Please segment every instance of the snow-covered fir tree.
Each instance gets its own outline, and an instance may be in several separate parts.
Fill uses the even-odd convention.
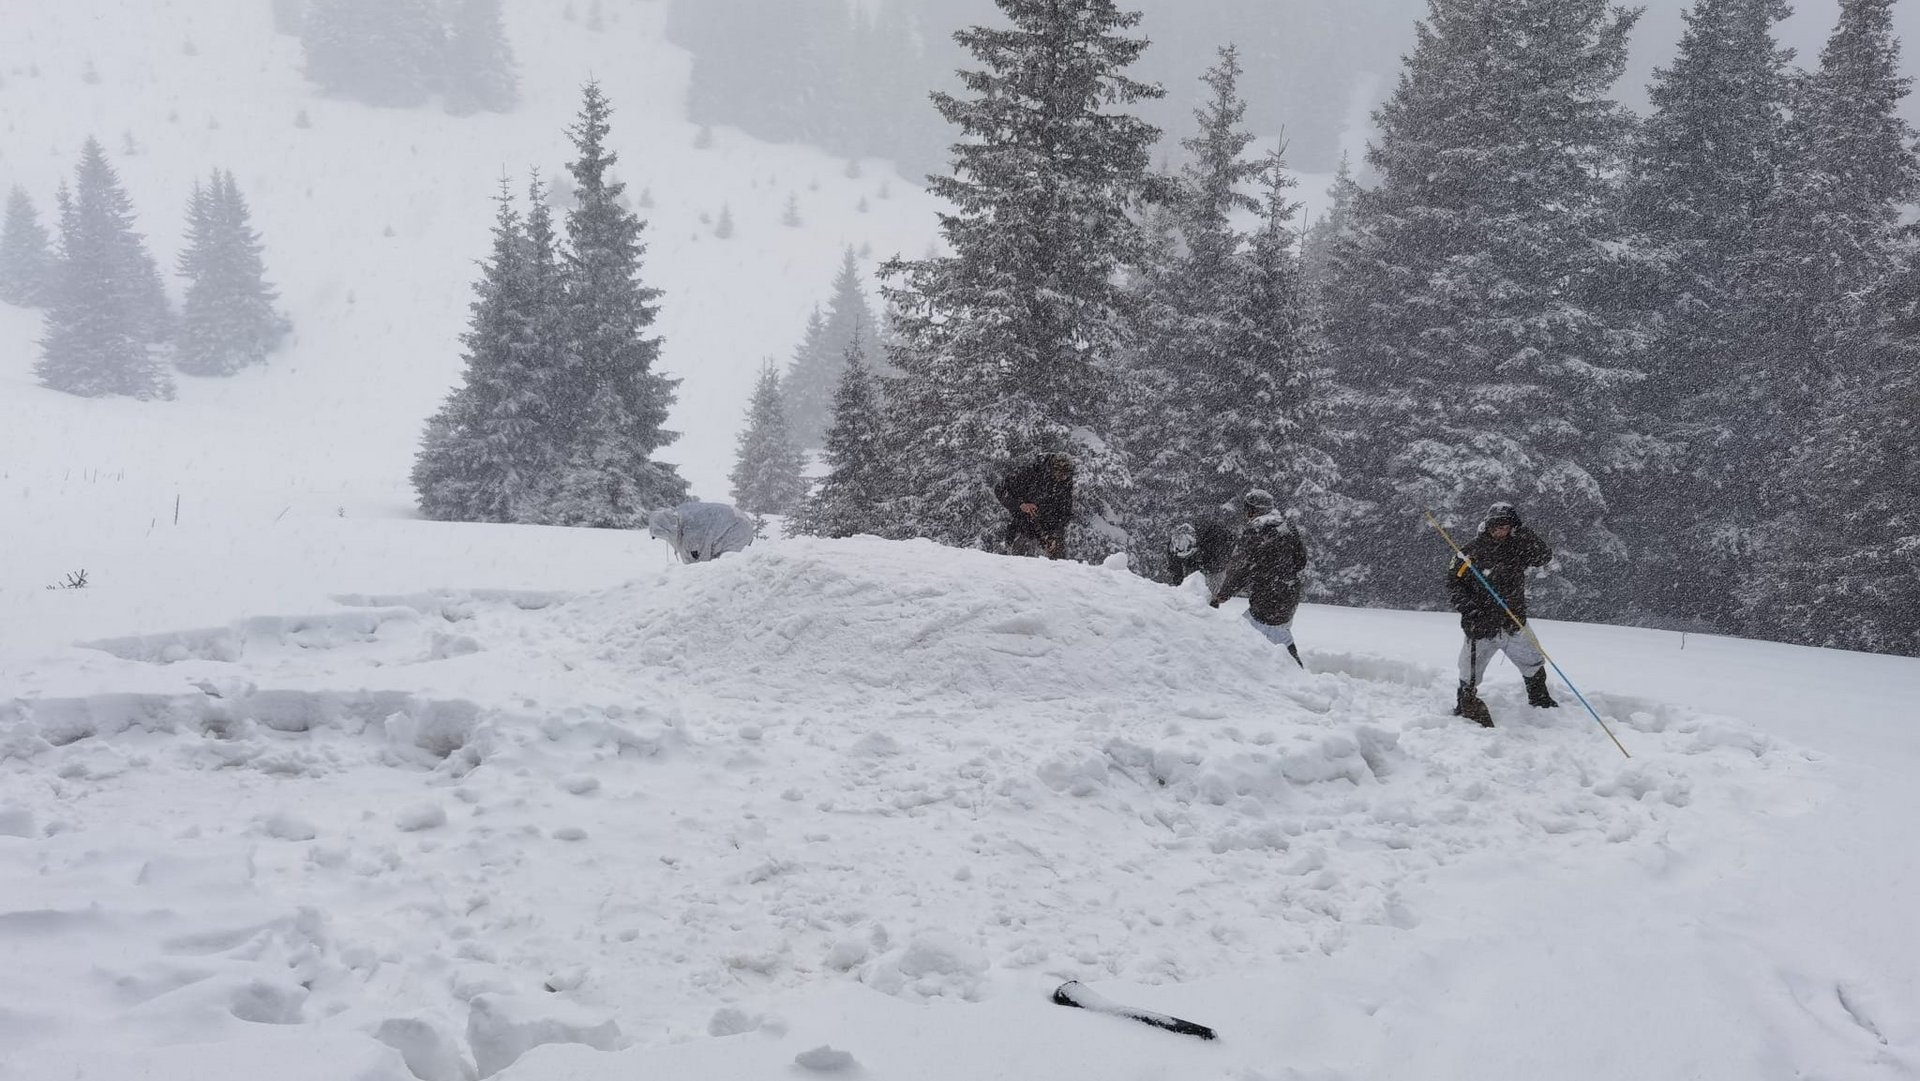
[[[1354,195],[1352,237],[1336,251],[1326,309],[1338,377],[1363,398],[1354,415],[1366,421],[1341,465],[1360,496],[1376,507],[1355,543],[1372,561],[1368,599],[1398,606],[1438,604],[1434,573],[1446,555],[1421,518],[1429,507],[1454,526],[1471,526],[1491,499],[1515,501],[1557,548],[1554,572],[1538,589],[1539,609],[1568,617],[1605,616],[1626,552],[1609,527],[1610,491],[1619,474],[1643,468],[1624,393],[1641,378],[1640,336],[1613,309],[1622,239],[1611,178],[1620,171],[1631,117],[1609,96],[1626,60],[1627,35],[1637,15],[1601,0],[1430,0],[1396,90],[1374,115],[1379,133],[1366,155],[1378,183]]]
[[[560,273],[553,224],[542,184],[536,179],[529,188],[529,212],[522,218],[503,182],[498,204],[491,253],[476,284],[470,326],[463,338],[463,380],[428,424],[412,476],[422,512],[431,519],[532,523],[544,519],[547,490],[554,483],[560,454],[550,402],[561,362]]]
[[[1898,112],[1912,82],[1899,74],[1899,43],[1892,30],[1892,0],[1841,0],[1839,22],[1822,52],[1818,69],[1803,81],[1793,103],[1783,187],[1760,231],[1755,271],[1767,271],[1753,298],[1771,323],[1750,345],[1771,350],[1770,362],[1792,380],[1778,390],[1790,406],[1796,389],[1819,389],[1825,374],[1845,362],[1834,354],[1839,340],[1859,341],[1854,329],[1873,325],[1875,314],[1864,303],[1893,273],[1900,213],[1920,195],[1920,167],[1914,157],[1914,130]]]
[[[685,501],[688,486],[674,466],[655,460],[655,453],[678,435],[663,428],[679,382],[656,371],[661,342],[646,333],[657,317],[659,290],[640,282],[643,222],[622,204],[625,185],[609,175],[618,158],[606,145],[611,107],[596,82],[585,86],[581,114],[569,134],[580,157],[568,166],[575,203],[567,214],[564,264],[566,365],[551,404],[558,424],[574,434],[548,509],[554,524],[631,528],[643,523],[649,510]]]
[[[1752,346],[1776,369],[1767,382],[1774,414],[1766,418],[1789,443],[1786,477],[1764,477],[1772,515],[1756,531],[1751,558],[1742,564],[1740,630],[1747,634],[1855,648],[1919,653],[1914,612],[1920,590],[1920,525],[1915,512],[1916,369],[1920,364],[1920,237],[1900,219],[1920,194],[1916,133],[1898,111],[1912,81],[1900,75],[1891,0],[1842,0],[1838,24],[1795,105],[1785,189],[1762,234],[1756,295],[1774,332]]]
[[[1229,378],[1252,393],[1237,400],[1221,397],[1220,461],[1243,463],[1249,486],[1268,476],[1268,486],[1311,538],[1315,588],[1344,596],[1356,583],[1352,559],[1340,560],[1363,506],[1347,492],[1333,449],[1337,446],[1326,347],[1301,261],[1295,220],[1299,205],[1290,198],[1295,181],[1278,149],[1263,162],[1262,222],[1244,257],[1247,267],[1235,322],[1239,337],[1228,342]]]
[[[1117,274],[1137,258],[1144,241],[1130,206],[1159,187],[1147,172],[1157,130],[1126,110],[1163,92],[1124,74],[1148,43],[1126,33],[1139,19],[1108,0],[995,0],[1005,26],[974,26],[955,35],[980,66],[960,72],[962,94],[935,93],[936,108],[962,135],[952,149],[953,174],[931,177],[931,190],[955,208],[941,223],[950,255],[888,263],[888,294],[899,339],[893,361],[904,374],[890,395],[888,444],[902,447],[910,497],[899,503],[907,530],[948,543],[972,546],[997,533],[1002,514],[990,491],[991,472],[1053,451],[1078,461],[1070,554],[1095,559],[1127,547],[1131,476],[1117,428],[1116,376],[1131,334]]]
[[[460,409],[456,404],[457,390],[426,421],[409,477],[420,513],[430,520],[459,521],[467,519],[471,502],[465,477],[466,456],[464,452],[470,444]]]
[[[1870,367],[1862,351],[1885,318],[1875,307],[1897,266],[1901,214],[1920,197],[1920,165],[1914,157],[1915,132],[1898,111],[1911,81],[1899,75],[1898,42],[1892,31],[1892,0],[1842,0],[1837,26],[1822,52],[1818,69],[1802,81],[1793,103],[1781,189],[1759,229],[1751,264],[1738,346],[1749,360],[1749,388],[1764,396],[1764,414],[1747,419],[1747,459],[1735,463],[1734,483],[1760,496],[1759,514],[1769,517],[1782,506],[1773,500],[1777,461],[1806,438],[1818,438],[1815,422],[1834,384]]]
[[[1281,375],[1265,366],[1272,356],[1253,357],[1237,351],[1250,339],[1250,261],[1245,257],[1246,237],[1234,224],[1234,216],[1259,210],[1259,203],[1246,189],[1261,167],[1245,153],[1254,138],[1242,125],[1246,106],[1235,89],[1241,71],[1236,51],[1228,46],[1204,77],[1212,96],[1196,114],[1197,132],[1180,140],[1189,157],[1176,180],[1178,196],[1167,216],[1149,215],[1159,255],[1137,276],[1142,327],[1131,375],[1136,404],[1128,411],[1138,508],[1134,537],[1136,565],[1148,569],[1158,560],[1170,525],[1257,487],[1282,490],[1266,430],[1268,417],[1284,403],[1272,379]]]
[[[144,399],[172,397],[172,382],[148,345],[153,334],[153,293],[159,277],[134,226],[131,204],[97,139],[85,143],[72,190],[61,189],[59,219],[60,247],[54,284],[46,302],[41,357],[34,369],[39,382],[53,389],[88,397],[120,395]]]
[[[831,409],[847,351],[856,341],[875,341],[875,318],[862,287],[856,255],[850,246],[844,252],[824,314],[817,309],[809,321],[806,333],[788,366],[781,387],[795,444],[803,448],[819,448],[831,418]]]
[[[326,94],[381,106],[404,107],[422,104],[441,87],[446,35],[434,0],[311,0],[301,31],[306,76]]]
[[[9,194],[4,223],[0,228],[0,302],[26,307],[38,306],[45,301],[52,287],[55,267],[48,231],[40,222],[32,201],[23,188],[14,187]]]
[[[261,363],[290,330],[287,319],[273,308],[277,295],[265,279],[261,240],[251,225],[250,212],[231,171],[215,171],[206,185],[196,184],[188,209],[187,246],[179,258],[178,271],[189,280],[177,337],[175,364],[183,372],[199,375],[229,375],[250,364]]]
[[[96,192],[112,218],[126,225],[113,231],[118,243],[114,276],[137,337],[146,344],[166,342],[173,334],[175,316],[157,263],[147,247],[143,236],[133,228],[134,209],[100,143],[91,137],[85,142],[76,172],[76,201],[80,191],[89,188]]]
[[[788,528],[793,533],[829,537],[846,537],[860,534],[893,535],[898,525],[892,514],[892,500],[896,493],[896,472],[884,449],[881,408],[875,377],[866,362],[863,340],[856,338],[844,354],[840,381],[834,396],[831,423],[825,435],[823,455],[829,469],[810,496],[796,509]]]
[[[1332,254],[1346,237],[1350,228],[1352,203],[1359,186],[1353,176],[1350,156],[1343,153],[1327,193],[1327,206],[1307,228],[1302,236],[1300,256],[1302,273],[1309,292],[1316,297],[1323,293],[1329,277]]]
[[[737,507],[752,514],[788,514],[808,492],[803,474],[805,459],[789,435],[780,389],[780,376],[771,360],[764,365],[752,393],[744,427],[737,441],[735,465],[729,476],[732,500]]]
[[[1789,54],[1774,41],[1773,26],[1788,13],[1782,0],[1700,0],[1689,12],[1677,55],[1648,89],[1654,110],[1639,132],[1624,196],[1634,244],[1648,256],[1628,285],[1629,302],[1647,313],[1653,342],[1647,380],[1631,397],[1652,468],[1624,481],[1617,519],[1636,556],[1629,567],[1635,608],[1663,617],[1726,626],[1733,600],[1727,585],[1746,558],[1761,503],[1752,484],[1769,452],[1769,404],[1759,396],[1767,383],[1743,341],[1743,325],[1756,316],[1745,294],[1753,275],[1759,225],[1772,213],[1779,191],[1790,83]]]
[[[1885,322],[1864,344],[1855,367],[1834,379],[1815,419],[1816,434],[1797,445],[1781,480],[1783,511],[1759,531],[1755,553],[1739,582],[1744,634],[1812,645],[1920,656],[1920,498],[1920,361],[1920,251],[1907,251],[1908,267],[1877,307],[1887,313]]]
[[[519,91],[514,56],[502,25],[501,0],[459,0],[452,6],[446,48],[445,77],[445,109],[459,116],[481,111],[502,113],[511,111],[518,103]]]

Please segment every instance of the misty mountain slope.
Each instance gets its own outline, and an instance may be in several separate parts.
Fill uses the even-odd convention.
[[[686,435],[665,450],[704,496],[721,498],[751,379],[765,356],[786,361],[814,304],[824,301],[846,245],[863,252],[862,271],[895,252],[920,255],[934,234],[933,210],[918,189],[871,161],[857,180],[844,176],[846,163],[802,147],[759,145],[721,128],[709,150],[694,149],[695,129],[680,119],[687,60],[659,37],[665,4],[610,5],[603,33],[563,18],[564,0],[508,4],[508,33],[519,59],[523,102],[513,114],[452,118],[433,106],[397,111],[320,98],[301,76],[298,39],[273,33],[266,0],[216,0],[166,7],[127,0],[84,0],[9,11],[6,38],[17,43],[0,70],[0,184],[24,186],[49,228],[55,219],[53,196],[89,133],[107,145],[152,251],[171,280],[191,184],[217,166],[233,170],[264,241],[268,274],[296,331],[266,367],[226,380],[182,378],[176,403],[80,401],[36,388],[31,375],[40,325],[32,312],[0,311],[0,459],[9,462],[7,501],[35,489],[23,512],[52,514],[49,485],[74,475],[127,475],[115,494],[66,491],[61,514],[99,497],[102,509],[123,512],[134,488],[177,492],[199,512],[259,523],[291,506],[299,513],[400,513],[412,502],[405,478],[422,424],[460,372],[459,343],[501,176],[522,191],[529,165],[555,179],[572,154],[565,137],[585,78],[599,78],[616,106],[612,139],[631,198],[650,193],[644,282],[664,290],[656,332],[665,339],[662,368],[684,380],[670,425]],[[736,233],[722,241],[699,218],[730,209]],[[780,224],[789,197],[797,200],[802,227]]]

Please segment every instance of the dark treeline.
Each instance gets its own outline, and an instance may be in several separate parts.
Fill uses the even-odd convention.
[[[970,60],[952,36],[957,29],[995,19],[993,0],[882,0],[877,4],[847,4],[831,0],[670,0],[668,36],[694,55],[691,118],[702,124],[731,125],[772,141],[807,141],[848,157],[892,158],[905,176],[916,178],[945,168],[949,135],[925,106],[929,91],[956,89],[951,74]],[[1138,114],[1168,132],[1176,132],[1206,93],[1195,77],[1220,45],[1234,44],[1245,68],[1241,85],[1252,131],[1287,134],[1290,165],[1307,172],[1331,172],[1337,163],[1340,134],[1392,90],[1392,75],[1415,43],[1414,24],[1425,12],[1424,0],[1138,0],[1141,33],[1153,43],[1132,74],[1169,90],[1162,100],[1140,103]],[[1653,67],[1669,62],[1692,5],[1688,0],[1650,0],[1637,26],[1621,99],[1638,111],[1648,111],[1647,87]],[[1816,52],[1832,0],[1809,0],[1796,28],[1803,53]],[[1895,10],[1896,26],[1910,35],[1920,28],[1920,10]],[[1908,102],[1904,115],[1920,117],[1920,103]]]
[[[1920,241],[1902,219],[1920,191],[1889,0],[1845,0],[1828,45],[1804,68],[1776,43],[1779,0],[1699,0],[1641,118],[1616,100],[1635,14],[1597,0],[1432,0],[1396,87],[1380,109],[1361,180],[1344,170],[1327,215],[1301,238],[1280,160],[1249,137],[1239,54],[1223,49],[1180,136],[1189,164],[1164,174],[1149,159],[1159,133],[1139,112],[1158,90],[1131,75],[1145,48],[1135,17],[1106,0],[997,0],[998,18],[960,35],[973,60],[934,105],[959,136],[933,189],[955,208],[941,220],[946,253],[884,266],[886,379],[843,363],[842,399],[877,402],[878,419],[835,416],[823,436],[829,475],[798,513],[801,527],[984,545],[997,517],[986,477],[1009,462],[1066,452],[1080,465],[1070,552],[1088,560],[1125,550],[1149,574],[1168,522],[1256,484],[1278,492],[1314,538],[1318,595],[1344,603],[1437,607],[1445,552],[1422,516],[1468,526],[1493,499],[1517,501],[1560,552],[1535,596],[1542,614],[1718,630],[1801,642],[1920,654],[1920,501],[1915,500]]]
[[[300,36],[306,77],[326,94],[378,106],[405,107],[421,105],[437,94],[450,114],[512,111],[519,95],[515,60],[502,23],[502,0],[272,0],[276,29]]]
[[[994,20],[994,0],[888,0],[874,11],[838,0],[677,0],[669,11],[668,36],[695,58],[687,107],[695,123],[735,126],[761,139],[810,142],[842,156],[893,158],[904,176],[916,177],[943,169],[951,134],[931,119],[926,103],[931,90],[957,90],[950,73],[971,60],[953,36],[955,28]],[[1206,94],[1183,63],[1229,41],[1236,45],[1244,68],[1240,90],[1253,131],[1287,131],[1294,165],[1331,170],[1340,137],[1369,71],[1389,71],[1408,42],[1414,4],[1316,0],[1297,0],[1279,17],[1272,0],[1143,0],[1155,47],[1139,61],[1133,77],[1168,87],[1166,99],[1140,102],[1139,116],[1172,131]]]

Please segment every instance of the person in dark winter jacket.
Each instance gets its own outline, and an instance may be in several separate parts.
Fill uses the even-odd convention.
[[[1005,535],[1006,546],[1011,554],[1028,556],[1043,552],[1050,560],[1064,557],[1067,526],[1071,520],[1075,466],[1070,456],[1055,453],[1041,456],[1023,466],[1005,471],[992,486],[995,496],[1008,511],[1010,518]]]
[[[1276,509],[1274,497],[1263,489],[1252,489],[1241,500],[1246,523],[1224,581],[1213,592],[1209,603],[1215,608],[1244,588],[1249,591],[1248,617],[1267,639],[1284,647],[1297,664],[1303,665],[1290,627],[1302,596],[1300,577],[1309,563],[1304,542],[1298,530]]]
[[[1456,555],[1447,578],[1450,603],[1460,615],[1465,639],[1459,659],[1459,682],[1454,713],[1489,727],[1493,724],[1490,711],[1476,690],[1495,652],[1503,652],[1522,672],[1530,705],[1541,708],[1557,707],[1546,686],[1545,658],[1522,625],[1527,617],[1526,570],[1550,563],[1554,553],[1546,541],[1525,525],[1512,503],[1493,503],[1478,535],[1463,547],[1464,559]],[[1505,602],[1505,610],[1467,565],[1469,560]]]
[[[1177,586],[1196,571],[1204,573],[1210,597],[1223,582],[1247,520],[1238,501],[1232,501],[1210,509],[1175,525],[1170,532],[1167,547],[1168,584]]]

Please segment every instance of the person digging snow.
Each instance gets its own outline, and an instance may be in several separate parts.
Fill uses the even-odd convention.
[[[1264,636],[1281,647],[1304,669],[1290,626],[1301,599],[1301,575],[1309,562],[1301,533],[1277,510],[1274,497],[1262,488],[1248,491],[1241,499],[1246,524],[1224,579],[1212,593],[1209,604],[1217,609],[1225,600],[1246,588],[1249,601],[1247,617]]]
[[[1170,532],[1167,545],[1167,584],[1178,586],[1196,571],[1203,573],[1210,596],[1220,589],[1247,521],[1238,500],[1232,500],[1194,515],[1191,519],[1176,523]]]
[[[684,563],[709,561],[729,552],[740,551],[752,543],[755,533],[754,520],[728,504],[693,501],[674,507],[655,510],[648,517],[648,532],[651,537],[668,541],[675,555]]]
[[[1005,533],[1006,550],[1011,554],[1025,557],[1040,554],[1056,560],[1065,556],[1067,528],[1072,519],[1075,466],[1069,455],[1054,453],[1039,456],[1022,466],[1004,470],[993,483],[993,493],[1010,514]]]
[[[1543,538],[1523,524],[1513,503],[1493,503],[1478,535],[1453,560],[1447,579],[1450,603],[1459,614],[1465,638],[1459,658],[1459,681],[1454,714],[1493,727],[1490,711],[1476,690],[1495,652],[1504,653],[1522,672],[1530,706],[1541,708],[1557,707],[1546,686],[1545,658],[1523,626],[1527,616],[1526,573],[1529,568],[1543,566],[1553,559],[1553,550]],[[1469,559],[1506,603],[1506,610],[1466,564]]]

